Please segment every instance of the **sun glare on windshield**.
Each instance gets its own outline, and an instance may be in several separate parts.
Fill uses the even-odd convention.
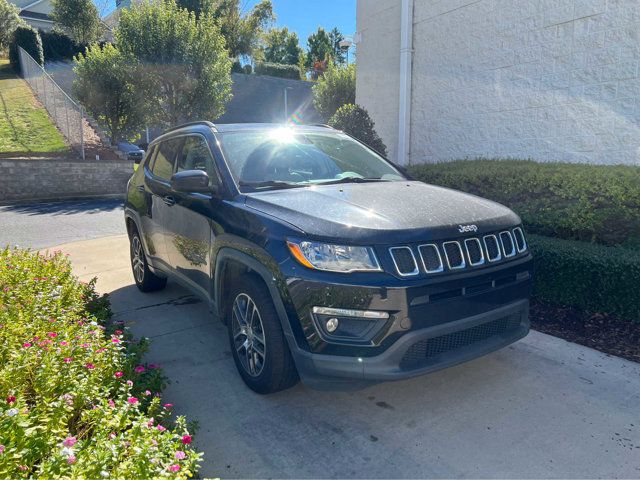
[[[269,138],[280,143],[291,143],[295,142],[295,135],[293,129],[285,127],[275,129],[269,133]]]

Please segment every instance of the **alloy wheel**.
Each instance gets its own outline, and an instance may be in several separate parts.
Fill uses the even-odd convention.
[[[233,343],[237,353],[238,358],[244,369],[248,374],[254,377],[259,376],[264,367],[266,351],[265,337],[264,330],[260,313],[254,301],[245,292],[237,295],[234,301],[232,311],[232,325]]]
[[[142,283],[144,280],[144,254],[141,243],[139,238],[136,234],[132,240],[132,246],[131,244],[132,252],[132,266],[135,277],[138,283]]]

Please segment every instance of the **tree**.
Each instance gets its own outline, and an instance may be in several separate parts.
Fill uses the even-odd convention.
[[[330,120],[329,125],[346,133],[356,138],[385,157],[387,153],[386,146],[375,130],[375,125],[368,113],[364,108],[354,104],[349,104],[341,106]]]
[[[19,51],[18,47],[22,47],[40,66],[44,65],[44,59],[41,38],[37,30],[26,24],[15,29],[9,49],[9,59],[12,66],[18,73],[20,70]]]
[[[264,45],[262,49],[265,62],[294,65],[298,65],[303,54],[302,47],[300,49],[298,35],[294,32],[289,32],[288,27],[282,28],[274,28],[268,31],[264,36]]]
[[[339,44],[344,39],[343,35],[337,27],[332,29],[329,35],[332,47],[332,57],[335,64],[344,64],[346,60],[345,52],[341,48]]]
[[[308,49],[306,61],[306,69],[311,70],[316,62],[323,62],[332,56],[333,50],[330,35],[320,26],[317,31],[309,36],[307,41],[308,45]]]
[[[177,0],[179,6],[193,12],[197,18],[210,14],[216,21],[225,40],[230,58],[235,59],[243,55],[252,55],[259,47],[264,30],[274,18],[271,0],[263,0],[257,4],[246,14],[242,14],[239,0]]]
[[[124,54],[135,59],[140,65],[148,82],[147,95],[157,102],[153,109],[155,120],[164,125],[174,125],[188,120],[217,118],[223,114],[226,102],[231,99],[231,64],[220,29],[210,14],[202,15],[196,20],[195,14],[177,6],[174,0],[164,2],[146,1],[123,10],[115,34],[117,47]]]
[[[52,0],[53,8],[51,15],[54,22],[55,27],[70,37],[78,43],[85,45],[99,40],[104,31],[104,26],[101,21],[96,7],[92,0]]]
[[[355,64],[343,67],[329,65],[326,72],[313,87],[314,106],[324,121],[329,120],[340,107],[346,104],[355,104],[356,76]]]
[[[144,87],[145,78],[135,59],[122,54],[113,44],[107,44],[103,47],[95,44],[87,48],[85,54],[78,55],[74,69],[76,76],[73,86],[73,93],[91,115],[108,130],[111,142],[115,144],[121,140],[132,140],[144,126],[149,106],[149,100]]]
[[[20,10],[18,7],[6,0],[0,0],[0,51],[4,51],[10,44],[16,28],[24,24],[23,20],[18,16]]]

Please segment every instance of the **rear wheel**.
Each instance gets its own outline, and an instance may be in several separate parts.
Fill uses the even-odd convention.
[[[167,279],[157,276],[149,269],[148,264],[140,236],[137,230],[134,230],[130,239],[130,251],[132,271],[136,285],[143,292],[149,292],[161,290],[166,286]]]
[[[279,318],[269,292],[263,282],[252,276],[243,276],[228,298],[228,325],[230,344],[236,366],[246,385],[257,393],[264,394],[276,392],[290,387],[297,383],[298,376],[294,363],[281,327]]]

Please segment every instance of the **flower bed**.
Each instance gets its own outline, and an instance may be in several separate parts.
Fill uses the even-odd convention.
[[[0,478],[46,477],[101,478],[153,478],[157,477],[188,478],[195,474],[202,455],[193,449],[185,418],[171,419],[171,404],[162,404],[160,392],[166,382],[161,370],[151,364],[142,363],[141,358],[147,347],[146,341],[133,341],[125,327],[110,321],[108,302],[96,295],[93,283],[83,284],[72,275],[69,261],[60,253],[47,256],[17,249],[0,250]]]

